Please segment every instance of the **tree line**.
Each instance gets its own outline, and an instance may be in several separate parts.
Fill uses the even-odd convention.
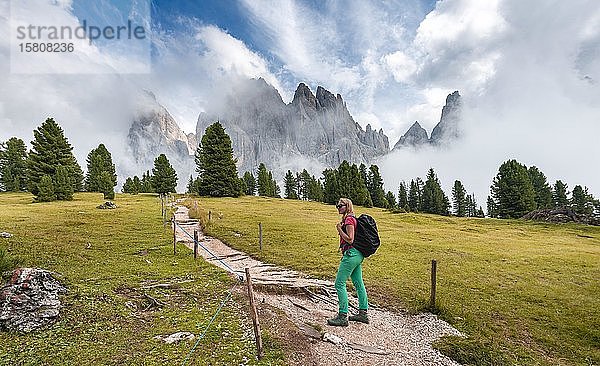
[[[74,192],[102,192],[105,199],[114,199],[115,194],[114,188],[117,184],[116,170],[111,155],[103,143],[90,151],[86,159],[87,169],[85,176],[73,153],[73,148],[65,135],[63,130],[53,118],[47,118],[38,128],[33,131],[34,138],[31,142],[32,148],[28,151],[23,140],[13,136],[5,142],[0,142],[0,190],[17,192],[22,191],[28,191],[32,193],[36,202],[47,202],[57,200],[72,200]],[[161,155],[156,159],[153,179],[151,184],[146,180],[142,186],[156,192],[167,191],[174,192],[176,184],[176,175],[165,156]]]
[[[72,200],[74,191],[103,192],[105,199],[113,199],[117,178],[111,154],[102,143],[87,155],[87,172],[85,176],[72,152],[72,148],[62,129],[51,117],[33,132],[32,149],[28,152],[23,140],[13,137],[5,142],[0,142],[0,191],[28,191],[35,195],[35,201]],[[475,194],[469,194],[460,180],[454,182],[450,200],[443,190],[434,169],[430,168],[424,180],[419,177],[400,183],[397,194],[384,190],[384,182],[377,165],[351,164],[344,160],[338,167],[325,169],[319,178],[309,174],[305,168],[300,172],[287,171],[284,178],[283,198],[309,200],[335,204],[340,197],[349,197],[356,205],[385,208],[395,211],[414,212],[471,217],[485,217],[484,209],[476,203]],[[551,187],[543,172],[534,166],[528,167],[513,159],[502,164],[493,180],[487,200],[487,216],[495,218],[518,218],[535,209],[552,208],[570,208],[581,214],[600,215],[600,201],[592,196],[586,186],[576,185],[570,193],[567,184],[558,179]],[[273,176],[264,163],[260,163],[256,172],[250,171],[238,176],[231,140],[220,123],[216,122],[207,128],[197,148],[195,155],[197,177],[190,176],[187,186],[188,193],[214,197],[249,195],[281,197],[282,192]],[[178,177],[165,155],[161,154],[155,159],[153,169],[142,174],[141,179],[137,176],[126,178],[122,191],[126,193],[164,193],[175,192]]]

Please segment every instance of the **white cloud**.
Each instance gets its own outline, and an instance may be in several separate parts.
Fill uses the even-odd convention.
[[[408,81],[411,76],[417,71],[417,65],[415,61],[407,56],[404,52],[400,51],[395,52],[384,56],[383,59],[385,63],[388,67],[394,78],[398,82],[404,82]]]

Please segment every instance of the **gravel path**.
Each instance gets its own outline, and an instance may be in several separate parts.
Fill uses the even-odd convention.
[[[243,275],[245,267],[249,266],[254,284],[284,286],[292,288],[312,288],[317,290],[308,294],[309,296],[271,294],[254,291],[259,304],[267,304],[284,311],[288,318],[309,337],[324,340],[312,343],[316,364],[323,365],[460,365],[431,348],[431,343],[442,336],[449,335],[462,335],[459,331],[430,313],[410,315],[403,311],[397,312],[382,310],[373,305],[369,311],[370,324],[352,323],[347,327],[332,327],[327,325],[326,319],[334,316],[337,311],[337,300],[332,282],[311,278],[301,273],[258,261],[241,252],[228,247],[219,240],[199,234],[199,241],[216,256],[228,265],[226,266],[200,247],[198,253],[211,263],[229,271],[233,269],[236,274]],[[178,206],[175,217],[180,227],[193,236],[193,230],[201,232],[197,221],[189,219],[187,207]],[[178,228],[176,232],[177,241],[184,244],[193,250],[193,240]],[[356,299],[351,299],[351,304],[356,304]],[[314,325],[323,331],[316,331]]]

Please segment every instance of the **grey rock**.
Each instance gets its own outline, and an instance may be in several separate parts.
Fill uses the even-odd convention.
[[[106,201],[106,202],[96,207],[99,209],[116,209],[117,207],[118,206],[114,203],[110,201]]]
[[[426,130],[416,121],[403,136],[399,140],[395,145],[393,149],[399,149],[403,147],[412,146],[419,146],[427,144],[429,140]]]
[[[0,238],[11,238],[13,235],[7,232],[1,232],[0,234]]]
[[[299,84],[290,103],[285,104],[276,89],[261,78],[247,81],[237,89],[235,95],[231,95],[221,110],[200,114],[197,125],[196,136],[201,136],[210,124],[219,121],[230,136],[240,172],[247,171],[255,171],[259,163],[264,162],[269,169],[277,169],[282,161],[301,157],[325,166],[337,166],[344,160],[356,163],[369,163],[373,158],[383,155],[389,151],[389,142],[382,130],[376,131],[369,126],[365,130],[352,118],[340,94],[335,95],[318,85],[315,96],[305,83]]]
[[[460,137],[461,133],[459,122],[460,122],[462,115],[462,102],[461,97],[458,91],[455,91],[446,97],[446,103],[442,110],[442,112],[439,123],[434,128],[431,135],[430,142],[435,145],[439,145],[448,140],[454,140]]]
[[[29,332],[51,324],[58,318],[61,306],[59,295],[66,293],[66,288],[56,280],[51,272],[37,268],[19,268],[14,271],[9,281],[0,291],[0,328],[20,332]]]

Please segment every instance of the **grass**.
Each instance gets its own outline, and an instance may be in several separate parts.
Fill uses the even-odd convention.
[[[377,221],[383,245],[374,257],[365,260],[364,275],[370,298],[393,309],[402,307],[414,312],[426,310],[429,297],[431,259],[437,259],[438,276],[436,312],[470,338],[447,337],[436,343],[437,348],[461,363],[479,365],[599,365],[600,358],[600,228],[573,224],[560,225],[509,220],[462,218],[406,213],[395,214],[379,209],[357,208],[358,213],[370,213]],[[206,231],[235,247],[263,260],[300,270],[322,278],[334,279],[339,259],[338,240],[335,224],[339,218],[334,207],[319,203],[252,197],[237,198],[199,198],[198,214],[207,221],[207,212],[211,211],[211,222],[206,224]],[[263,250],[258,249],[258,222],[263,226]]]
[[[0,198],[0,230],[15,234],[11,239],[0,239],[0,247],[21,260],[23,265],[40,267],[54,271],[68,288],[68,294],[62,298],[64,306],[59,321],[45,330],[26,334],[0,332],[0,365],[148,365],[181,364],[196,341],[167,345],[152,338],[157,335],[185,331],[201,333],[235,281],[222,272],[203,261],[194,262],[190,251],[181,246],[174,257],[172,250],[172,231],[162,226],[159,199],[152,195],[117,195],[116,202],[119,207],[115,210],[101,210],[94,208],[103,201],[101,194],[79,193],[69,202],[33,203],[30,194],[1,193]],[[257,364],[250,322],[244,298],[234,297],[225,306],[191,357],[190,365],[204,365]],[[267,342],[266,357],[259,364],[283,364],[283,354],[276,342]],[[182,282],[170,288],[142,288],[148,284]],[[151,303],[146,294],[166,305],[146,309]]]

